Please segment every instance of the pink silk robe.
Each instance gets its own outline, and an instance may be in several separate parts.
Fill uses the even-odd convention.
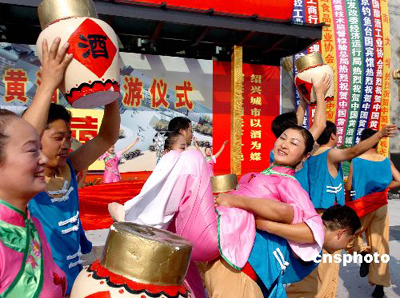
[[[294,218],[292,224],[304,222],[307,224],[313,233],[316,243],[312,244],[301,244],[290,241],[288,242],[293,252],[304,261],[312,261],[321,252],[325,234],[322,220],[314,208],[307,193],[294,178],[294,169],[279,166],[275,166],[271,169],[279,174],[250,173],[243,176],[239,183],[237,190],[231,191],[231,194],[257,198],[263,198],[278,201],[289,204],[293,207],[294,213]],[[253,246],[256,232],[255,223],[255,218],[253,214],[237,208],[228,208],[218,207],[219,219],[220,240],[219,244],[221,253],[225,260],[234,267],[238,269],[243,268],[247,261]],[[241,245],[234,245],[239,242]]]
[[[171,151],[162,158],[142,189],[141,193],[124,205],[126,213],[125,219],[135,223],[148,225],[172,231],[194,243],[192,261],[209,261],[221,255],[234,267],[242,268],[246,263],[254,243],[256,230],[254,215],[246,211],[235,208],[218,207],[216,214],[208,169],[204,158],[201,153],[196,150],[190,150],[182,152]],[[238,190],[231,193],[254,197],[278,200],[293,205],[295,216],[293,223],[305,221],[313,231],[317,244],[313,245],[290,244],[295,253],[304,260],[309,260],[313,258],[315,253],[321,250],[324,234],[321,218],[315,211],[306,193],[295,179],[274,175],[255,174],[254,178],[249,181],[242,179]],[[188,282],[197,297],[205,297],[201,281],[192,262],[188,272]],[[288,172],[288,168],[278,167],[277,171]],[[220,227],[218,236],[218,223]]]
[[[108,183],[117,182],[121,181],[121,177],[118,166],[119,165],[119,161],[122,155],[122,152],[116,152],[116,153],[112,155],[107,152],[100,157],[99,156],[99,160],[104,160],[105,164],[105,168],[103,176],[103,183]]]
[[[11,297],[33,297],[34,293],[40,293],[37,297],[46,298],[59,298],[63,297],[66,290],[67,283],[65,274],[56,264],[52,257],[50,247],[47,241],[41,225],[36,218],[30,218],[21,211],[10,205],[2,201],[0,204],[0,296],[12,288],[13,293],[6,293]],[[19,276],[23,276],[19,279],[18,285],[14,285]],[[37,233],[38,239],[32,236]],[[30,226],[28,230],[27,225],[33,225],[34,227]],[[31,234],[29,237],[25,233]],[[28,232],[30,228],[32,232]]]
[[[192,260],[200,262],[209,261],[219,257],[218,242],[217,216],[215,212],[214,202],[209,173],[204,157],[198,150],[188,150],[183,152],[171,151],[163,156],[141,190],[140,194],[124,204],[126,214],[124,220],[169,230],[187,239],[193,243]],[[186,280],[196,298],[206,298],[203,284],[195,264],[191,261]]]

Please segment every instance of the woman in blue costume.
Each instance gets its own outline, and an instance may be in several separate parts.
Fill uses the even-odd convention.
[[[349,177],[346,183],[346,189],[351,192],[351,199],[364,202],[369,207],[368,213],[360,218],[362,225],[362,231],[349,246],[349,253],[357,252],[363,255],[377,253],[381,256],[384,254],[389,254],[389,216],[387,210],[387,193],[385,189],[400,186],[400,173],[389,159],[377,152],[377,143],[375,146],[356,158],[352,160],[350,168]],[[389,263],[375,262],[369,263],[363,262],[360,268],[360,276],[365,277],[368,273],[369,281],[372,285],[376,285],[375,289],[373,293],[373,297],[384,297],[383,287],[387,287],[391,285],[390,278]],[[371,129],[365,129],[362,133],[361,140],[365,140],[377,133],[377,132]],[[366,247],[363,241],[363,234],[364,232],[367,245]]]
[[[30,106],[24,114],[23,118],[35,127],[41,137],[41,141],[43,153],[49,158],[45,167],[46,191],[38,194],[29,202],[29,209],[32,215],[39,219],[50,244],[52,255],[59,267],[66,273],[68,282],[67,295],[70,291],[75,279],[82,267],[81,255],[90,252],[92,246],[86,237],[80,219],[78,199],[78,188],[75,174],[85,169],[95,161],[109,148],[117,141],[119,132],[120,118],[119,109],[117,101],[107,105],[104,110],[104,116],[98,135],[75,151],[69,154],[69,150],[71,146],[71,129],[70,125],[71,115],[64,107],[51,103],[52,95],[54,91],[62,81],[65,69],[58,66],[57,73],[58,80],[41,81],[46,87],[39,90]],[[46,40],[43,41],[43,57],[53,60],[55,68],[64,57],[69,44],[65,44],[59,51],[60,38],[56,38],[49,51]],[[71,61],[72,57],[67,55],[67,62]]]

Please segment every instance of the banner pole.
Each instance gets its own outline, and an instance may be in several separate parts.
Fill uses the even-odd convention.
[[[244,112],[243,103],[243,50],[241,46],[237,46],[235,45],[232,52],[231,61],[231,148],[230,146],[231,154],[230,166],[231,168],[231,173],[238,175],[241,175],[242,147],[242,137],[243,121],[242,117]]]

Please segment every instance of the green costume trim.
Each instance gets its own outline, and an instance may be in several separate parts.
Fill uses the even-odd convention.
[[[220,241],[220,218],[221,216],[217,209],[215,209],[216,212],[218,216],[218,247],[221,257],[232,267],[237,270],[242,270],[244,267],[241,268],[235,265],[231,262],[229,260],[223,253],[221,248]]]
[[[24,245],[26,245],[26,228],[13,225],[0,220],[0,241],[6,246],[16,251],[24,253]]]
[[[112,159],[116,156],[115,152],[114,154],[110,154],[104,158],[105,162],[107,162]]]
[[[0,204],[1,204],[9,208],[10,209],[11,209],[21,215],[26,220],[27,218],[26,213],[19,209],[15,207],[9,203],[0,199]]]
[[[274,165],[272,166],[271,166],[265,170],[261,172],[261,174],[266,175],[277,175],[293,179],[297,180],[296,179],[293,175],[281,173],[274,170],[272,169],[275,167],[280,165]],[[293,167],[285,166],[279,166],[282,167],[293,169]]]
[[[218,215],[218,246],[221,257],[232,267],[237,270],[242,270],[243,268],[244,267],[241,268],[235,265],[231,262],[229,260],[223,253],[221,248],[220,241],[220,219],[221,215],[216,208],[215,210]],[[280,165],[274,165],[261,172],[261,174],[266,175],[277,175],[289,178],[296,180],[296,178],[292,175],[281,173],[276,171],[271,168],[273,168]],[[283,167],[291,169],[295,169],[293,167],[287,166],[281,166],[279,167]],[[239,188],[239,183],[236,188],[237,191]]]

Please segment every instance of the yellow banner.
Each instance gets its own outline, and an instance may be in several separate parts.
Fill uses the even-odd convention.
[[[382,91],[381,109],[380,120],[380,125],[379,129],[390,123],[390,87],[391,77],[390,64],[391,56],[390,33],[389,15],[388,8],[388,0],[380,0],[382,23],[383,49],[384,57],[383,56],[384,64],[383,70]],[[389,154],[389,139],[385,138],[380,142],[379,147],[379,152],[387,157]]]
[[[78,141],[82,144],[97,136],[104,114],[104,110],[82,109],[73,109],[69,109],[72,115],[71,123],[72,137]],[[104,170],[104,161],[95,161],[89,168],[89,170]],[[72,149],[77,149],[76,147]]]
[[[335,82],[335,100],[327,103],[327,120],[335,122],[336,114],[336,104],[338,96],[338,81],[337,77],[336,56],[336,43],[334,31],[334,27],[332,22],[333,18],[332,11],[332,5],[330,0],[318,0],[319,22],[327,24],[323,29],[321,44],[321,52],[325,63],[330,65],[333,69]]]

